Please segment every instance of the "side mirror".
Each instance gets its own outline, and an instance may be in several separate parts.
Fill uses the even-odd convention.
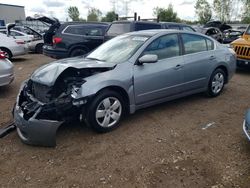
[[[142,55],[144,56],[140,57],[138,61],[140,65],[144,64],[145,63],[156,63],[158,60],[158,56],[153,54],[145,54],[147,55]]]

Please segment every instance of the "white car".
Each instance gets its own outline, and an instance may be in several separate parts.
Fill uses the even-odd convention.
[[[0,33],[0,50],[4,52],[5,52],[7,58],[10,59],[15,56],[22,55],[26,54],[28,50],[27,47],[27,46],[24,41],[25,40],[17,39],[16,39],[11,36],[7,36],[4,34]]]
[[[2,86],[10,84],[14,79],[14,67],[12,63],[5,57],[6,54],[4,52],[0,51],[0,86]]]
[[[33,35],[27,34],[23,32],[13,29],[11,29],[9,33],[9,35],[17,39],[21,39],[24,40],[24,41],[27,45],[29,51],[33,51],[38,53],[42,53],[42,48],[44,41],[43,43],[42,36],[38,38]],[[0,33],[2,33],[7,35],[7,29],[0,29]]]

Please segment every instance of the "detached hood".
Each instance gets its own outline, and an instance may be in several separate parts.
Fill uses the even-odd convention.
[[[101,61],[86,59],[82,58],[84,57],[79,56],[79,57],[70,58],[59,60],[43,66],[39,68],[32,74],[31,79],[32,81],[45,85],[50,86],[54,85],[55,82],[61,73],[65,71],[66,69],[71,68],[79,69],[91,69],[106,68],[110,68],[110,69],[115,67],[115,64],[111,63],[108,63]]]

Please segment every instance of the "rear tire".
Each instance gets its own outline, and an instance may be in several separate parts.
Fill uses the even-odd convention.
[[[102,133],[108,132],[118,127],[121,119],[125,110],[125,104],[123,99],[121,95],[114,91],[110,90],[104,90],[94,98],[94,99],[91,103],[88,108],[88,110],[86,113],[86,120],[88,125],[90,125],[93,130],[97,132]]]
[[[43,52],[43,45],[45,44],[41,43],[39,44],[37,44],[35,48],[35,52],[39,54],[42,54]]]
[[[226,80],[226,75],[224,71],[221,69],[219,68],[215,70],[212,74],[208,85],[207,94],[210,97],[215,97],[219,95],[220,95],[223,90]]]
[[[75,49],[73,49],[70,54],[70,57],[74,57],[84,55],[88,52],[87,51],[83,49],[77,48]]]
[[[5,48],[0,48],[1,52],[2,50],[6,55],[7,59],[11,60],[12,59],[12,55],[11,51]]]

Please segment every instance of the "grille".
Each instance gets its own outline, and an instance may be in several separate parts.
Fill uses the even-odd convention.
[[[32,83],[32,93],[35,98],[36,98],[40,101],[46,103],[50,101],[51,93],[50,95],[51,88],[45,85],[39,83],[33,82]]]
[[[235,46],[234,51],[235,49],[236,54],[240,56],[244,56],[249,57],[250,55],[250,47],[239,46]]]

